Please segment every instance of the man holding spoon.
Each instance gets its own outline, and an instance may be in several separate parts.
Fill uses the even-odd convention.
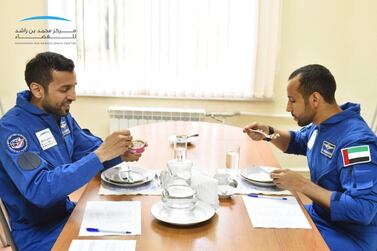
[[[359,104],[347,103],[340,106],[335,101],[336,82],[330,71],[321,65],[307,65],[296,70],[289,76],[287,89],[288,99],[286,110],[291,113],[297,124],[303,128],[298,132],[277,130],[261,123],[253,123],[245,127],[244,131],[253,140],[264,140],[269,141],[285,153],[306,155],[311,176],[311,180],[306,179],[296,172],[286,169],[278,169],[271,172],[271,177],[276,185],[281,188],[303,193],[313,201],[312,205],[307,205],[306,208],[331,250],[377,250],[377,140],[376,136],[361,117]]]

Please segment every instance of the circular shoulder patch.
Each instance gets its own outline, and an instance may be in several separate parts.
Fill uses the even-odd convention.
[[[21,134],[17,133],[10,135],[7,140],[7,145],[9,149],[13,152],[17,153],[19,152],[26,151],[26,150],[28,146],[28,142],[25,136]]]
[[[17,161],[19,166],[23,169],[26,170],[32,170],[40,166],[41,162],[41,161],[40,157],[36,154],[32,152],[23,152],[19,157]]]

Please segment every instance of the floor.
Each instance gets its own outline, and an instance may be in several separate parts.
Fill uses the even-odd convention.
[[[85,186],[82,187],[74,192],[69,196],[72,201],[78,201],[85,188]],[[0,251],[11,251],[11,248],[9,247],[5,247],[5,249],[2,245],[1,240],[0,243]],[[4,236],[3,234],[3,230],[1,224],[0,225],[0,233],[3,237]]]

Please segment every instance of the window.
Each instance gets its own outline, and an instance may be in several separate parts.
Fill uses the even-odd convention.
[[[238,99],[271,98],[273,94],[273,84],[278,46],[280,17],[280,1],[273,0],[120,0],[76,0],[77,56],[78,94],[85,95],[180,98],[213,99]],[[49,8],[52,16],[57,7],[54,0],[54,7]],[[65,6],[75,1],[61,1]],[[60,48],[50,48],[56,51]]]

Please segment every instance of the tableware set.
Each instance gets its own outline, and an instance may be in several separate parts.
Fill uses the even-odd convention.
[[[175,135],[168,140],[173,141],[174,149],[174,158],[167,162],[167,170],[162,170],[158,175],[150,170],[138,167],[130,167],[125,163],[106,170],[101,173],[101,178],[104,183],[119,187],[132,188],[146,184],[154,180],[162,190],[161,200],[154,204],[151,209],[151,213],[157,220],[174,225],[194,225],[211,219],[215,213],[215,207],[209,203],[199,200],[197,192],[191,185],[192,172],[193,162],[186,158],[187,145],[192,142],[197,138],[197,134],[191,135]],[[237,168],[219,169],[212,179],[215,185],[217,184],[217,194],[219,198],[228,199],[235,193],[237,185],[236,177],[228,171],[233,170],[238,172]],[[246,181],[256,186],[271,187],[275,186],[269,174],[275,167],[256,166],[252,166],[239,171],[239,175]],[[138,140],[133,142],[132,153],[142,153],[146,143]]]

